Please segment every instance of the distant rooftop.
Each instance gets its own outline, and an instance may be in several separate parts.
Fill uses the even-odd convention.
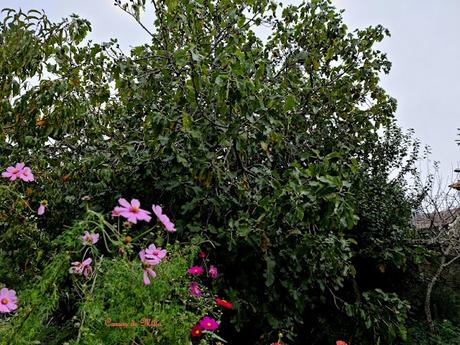
[[[427,215],[423,214],[416,214],[412,220],[412,224],[418,229],[427,229],[431,227],[441,227],[446,226],[454,221],[457,215],[460,214],[460,207],[455,209],[445,210],[443,211],[431,213]]]

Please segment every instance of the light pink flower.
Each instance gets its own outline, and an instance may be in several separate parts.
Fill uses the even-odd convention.
[[[158,265],[161,261],[166,255],[166,250],[159,247],[158,248],[152,243],[148,248],[144,250],[144,249],[139,252],[139,256],[141,261],[143,265],[143,280],[145,285],[149,285],[150,281],[149,276],[156,278],[156,273],[152,270],[153,266]]]
[[[16,293],[13,289],[2,288],[0,291],[0,313],[8,313],[13,311],[17,309],[17,298]]]
[[[20,175],[19,176],[20,179],[26,182],[30,182],[34,181],[34,176],[32,173],[31,169],[27,167],[24,167]]]
[[[166,255],[166,250],[159,247],[158,248],[153,244],[152,244],[144,251],[146,252],[142,255],[144,256],[144,261],[142,258],[141,254],[143,251],[140,252],[141,260],[142,261],[151,265],[156,265],[161,262],[161,261]]]
[[[127,219],[131,223],[136,224],[138,220],[149,222],[152,218],[149,216],[150,212],[140,208],[140,202],[136,199],[132,199],[130,204],[125,198],[120,198],[118,201],[121,207],[115,207],[113,211],[112,210],[112,215],[119,213],[123,217]]]
[[[99,234],[95,233],[90,234],[88,231],[85,231],[83,236],[81,238],[83,245],[92,245],[96,243],[99,239]]]
[[[111,217],[119,217],[121,215],[121,211],[125,209],[124,208],[118,207],[119,206],[115,207],[112,211],[111,215],[113,216]]]
[[[216,322],[216,320],[207,316],[206,316],[201,320],[200,320],[199,324],[202,329],[207,330],[213,331],[217,329],[219,327],[219,323]]]
[[[75,274],[83,274],[86,278],[91,274],[92,270],[91,266],[92,260],[90,257],[82,262],[71,262],[72,266],[69,270],[70,273]]]
[[[45,201],[41,201],[40,204],[39,209],[38,207],[37,213],[39,216],[43,215],[45,213],[45,209],[47,205],[47,202]]]
[[[203,267],[199,266],[193,266],[189,268],[187,272],[192,275],[201,275],[203,272]]]
[[[152,208],[153,211],[162,224],[163,224],[167,231],[171,232],[175,232],[176,231],[175,226],[170,220],[169,217],[162,213],[162,209],[161,207],[157,205],[153,205]]]
[[[199,288],[198,283],[194,282],[191,282],[189,285],[189,291],[191,295],[197,297],[201,297],[202,293],[200,289]]]
[[[208,273],[209,277],[214,278],[212,279],[216,279],[218,276],[218,272],[217,267],[213,266],[215,265],[210,265],[210,267]]]
[[[5,172],[2,173],[2,177],[7,178],[8,178],[12,181],[14,181],[18,178],[19,178],[23,171],[24,167],[24,163],[17,163],[14,167],[12,166],[8,167]]]
[[[149,267],[144,267],[143,277],[143,281],[145,285],[149,285],[150,283],[149,275],[153,278],[157,277],[156,276],[156,273]]]

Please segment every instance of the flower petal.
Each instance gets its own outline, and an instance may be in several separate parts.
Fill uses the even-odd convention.
[[[144,270],[143,275],[143,281],[145,285],[149,285],[150,284],[150,280],[149,279],[147,270]]]
[[[131,208],[131,204],[125,199],[124,198],[120,198],[118,201],[120,205],[124,207],[125,208],[129,209]]]
[[[140,208],[140,201],[137,199],[132,199],[131,202],[130,207],[136,208]]]

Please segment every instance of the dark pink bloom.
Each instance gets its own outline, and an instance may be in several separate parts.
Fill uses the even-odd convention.
[[[199,323],[200,327],[205,330],[209,330],[212,331],[216,330],[219,326],[219,322],[218,324],[214,319],[207,316],[206,315]]]
[[[206,258],[206,253],[204,251],[200,251],[200,254],[199,252],[198,257],[203,259]]]
[[[13,311],[17,309],[17,298],[16,293],[13,289],[2,288],[0,291],[0,313],[8,313]]]
[[[346,342],[341,340],[337,340],[336,343],[336,345],[347,345],[347,343]]]
[[[99,234],[93,233],[91,234],[87,231],[85,231],[83,236],[81,238],[83,245],[92,245],[96,243],[99,239]]]
[[[163,224],[167,231],[171,232],[175,232],[176,231],[175,226],[170,220],[169,217],[162,213],[162,209],[161,207],[157,205],[153,205],[152,208],[153,211],[162,224]]]
[[[199,266],[193,266],[189,268],[187,272],[192,275],[201,275],[203,272],[203,267]]]
[[[2,173],[2,177],[7,178],[8,178],[12,181],[14,181],[21,176],[22,173],[24,168],[24,163],[17,163],[14,167],[12,166],[8,167],[5,172]]]
[[[39,207],[37,211],[37,214],[40,216],[44,214],[45,213],[45,209],[47,205],[47,202],[45,201],[41,201]]]
[[[125,198],[120,198],[118,201],[121,207],[115,207],[111,215],[118,214],[127,219],[131,223],[136,224],[138,220],[143,221],[149,222],[152,218],[149,216],[150,212],[140,208],[140,202],[136,199],[132,199],[130,204]]]
[[[189,291],[191,295],[197,297],[201,297],[202,293],[200,289],[199,288],[198,283],[194,282],[191,282],[189,285]]]
[[[72,266],[69,270],[70,273],[75,274],[79,274],[79,275],[83,274],[86,278],[91,274],[92,270],[91,266],[92,260],[90,257],[82,262],[71,262]]]
[[[210,277],[214,279],[216,279],[218,276],[218,271],[216,267],[214,265],[210,265],[210,267],[208,273],[209,277]]]

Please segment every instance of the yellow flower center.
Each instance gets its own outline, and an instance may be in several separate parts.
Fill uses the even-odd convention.
[[[1,301],[2,304],[4,305],[8,304],[8,300],[5,298],[4,297]]]
[[[137,213],[139,210],[139,208],[137,207],[132,207],[130,211],[134,213]]]

